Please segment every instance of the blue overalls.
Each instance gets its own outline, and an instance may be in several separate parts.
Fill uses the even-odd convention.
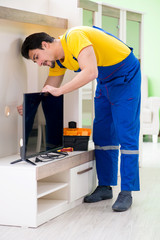
[[[117,185],[118,165],[119,146],[120,144],[121,158],[120,170],[121,176],[121,190],[132,191],[136,191],[140,189],[139,182],[139,165],[138,161],[139,157],[139,142],[140,120],[140,108],[141,94],[140,90],[141,84],[141,80],[140,65],[138,60],[131,51],[128,57],[121,62],[112,66],[106,67],[98,67],[99,74],[97,80],[97,87],[95,97],[95,116],[93,128],[93,140],[95,144],[95,150],[97,174],[98,175],[99,185]]]
[[[99,185],[117,185],[118,165],[119,145],[121,152],[121,163],[120,167],[121,179],[121,190],[131,191],[135,191],[139,190],[139,166],[138,162],[139,156],[139,142],[140,120],[140,107],[141,95],[140,91],[141,81],[140,65],[138,60],[131,51],[128,57],[119,63],[108,67],[98,67],[98,71],[97,86],[95,98],[95,117],[93,127],[93,140],[95,144],[95,150],[97,174],[98,175]],[[57,60],[57,64],[62,68],[65,67]],[[94,27],[108,34],[110,34],[102,29]],[[77,60],[73,55],[73,59]],[[67,40],[67,33],[66,35],[66,42]]]

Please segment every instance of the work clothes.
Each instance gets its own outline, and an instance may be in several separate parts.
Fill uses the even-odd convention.
[[[113,66],[104,68],[102,72],[103,78],[97,78],[97,87],[95,99],[95,117],[93,131],[93,138],[95,145],[95,149],[96,163],[99,185],[117,185],[118,158],[119,150],[119,146],[120,144],[121,156],[120,172],[121,174],[121,190],[132,191],[139,190],[139,166],[138,162],[139,156],[139,141],[140,119],[140,104],[141,96],[140,92],[141,78],[139,62],[131,52],[127,58],[118,64]],[[104,74],[105,70],[107,74]]]
[[[64,51],[65,57],[64,61],[56,62],[55,68],[50,68],[49,76],[53,76],[64,75],[66,68],[75,71],[80,71],[77,58],[81,50],[88,46],[93,46],[94,51],[97,59],[98,75],[97,82],[97,86],[95,98],[95,117],[93,129],[93,140],[95,144],[95,150],[97,173],[100,186],[104,186],[117,185],[118,162],[119,148],[121,152],[121,162],[120,166],[121,180],[121,190],[126,191],[136,191],[140,189],[139,178],[139,166],[138,162],[139,154],[139,141],[140,119],[140,105],[141,95],[140,91],[141,81],[140,65],[138,60],[134,55],[131,49],[118,39],[112,35],[99,28],[83,27],[77,27],[69,30],[64,35],[60,37],[61,43]]]
[[[53,76],[64,75],[66,69],[75,71],[79,71],[79,65],[77,60],[79,54],[85,47],[92,46],[94,50],[97,61],[97,66],[102,67],[114,65],[120,62],[126,58],[130,54],[131,50],[123,43],[111,35],[105,33],[99,29],[94,27],[80,26],[82,27],[76,27],[72,28],[67,31],[61,36],[59,38],[61,42],[65,56],[63,61],[59,60],[59,62],[56,61],[54,69],[50,67],[49,76]]]

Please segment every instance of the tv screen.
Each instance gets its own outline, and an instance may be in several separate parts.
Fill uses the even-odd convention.
[[[55,97],[49,93],[45,93],[39,92],[41,93],[30,93],[24,94],[23,109],[23,146],[21,149],[21,156],[22,160],[27,160],[27,159],[45,152],[57,151],[56,150],[63,147],[63,96]]]

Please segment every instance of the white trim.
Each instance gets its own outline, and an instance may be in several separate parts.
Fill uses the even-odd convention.
[[[77,0],[77,7],[80,8],[81,8],[92,11],[98,11],[98,5],[97,7],[98,4],[96,2],[88,0]]]
[[[80,25],[83,25],[83,8],[79,8],[79,12],[80,20],[79,19]]]
[[[120,9],[119,8],[115,8],[114,6],[114,8],[107,6],[103,4],[102,7],[102,15],[107,16],[118,18],[120,17]]]
[[[120,10],[120,23],[119,36],[121,40],[125,43],[126,43],[126,11],[124,10]]]
[[[102,5],[99,4],[98,7],[98,12],[95,12],[95,23],[94,24],[99,27],[101,28],[102,24]]]
[[[141,14],[145,14],[146,13],[141,11],[130,9],[131,8],[126,8],[119,6],[116,5],[116,6],[112,4],[105,3],[101,1],[93,1],[96,3],[100,5],[103,5],[114,8],[118,8],[125,11],[129,11]]]

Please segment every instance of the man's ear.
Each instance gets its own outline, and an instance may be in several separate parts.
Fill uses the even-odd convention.
[[[49,48],[49,43],[48,42],[42,41],[41,46],[42,46],[42,50],[43,49]]]

